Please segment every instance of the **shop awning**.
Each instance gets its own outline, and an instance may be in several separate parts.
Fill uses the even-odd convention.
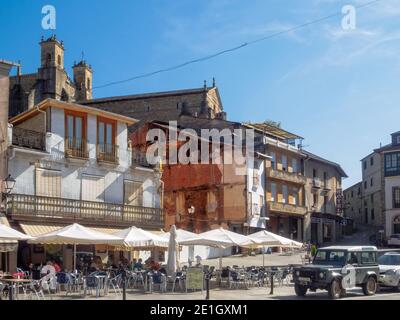
[[[18,241],[14,240],[0,240],[0,252],[8,252],[16,250],[18,243]],[[10,227],[10,225],[7,218],[4,214],[1,213],[0,216],[0,224],[3,224],[9,227]]]

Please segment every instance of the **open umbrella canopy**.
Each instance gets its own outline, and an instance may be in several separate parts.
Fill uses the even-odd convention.
[[[216,229],[212,230],[199,234],[196,238],[188,239],[184,240],[179,243],[182,245],[201,245],[217,247],[221,248],[225,248],[233,246],[242,246],[244,247],[258,244],[258,242],[249,238],[249,237],[221,228]]]
[[[121,238],[116,236],[96,231],[75,223],[59,229],[55,231],[37,236],[34,240],[28,241],[31,243],[54,244],[97,244],[120,245],[122,241]]]
[[[256,242],[261,246],[268,246],[272,247],[274,246],[281,247],[300,248],[304,245],[302,243],[295,241],[291,239],[287,238],[281,236],[265,230],[263,230],[256,233],[250,234],[248,237]]]
[[[176,238],[178,243],[190,239],[198,239],[199,237],[199,235],[195,233],[187,231],[183,229],[175,229],[176,233]],[[170,239],[170,232],[168,232],[163,234],[160,236],[166,239]]]
[[[34,239],[33,237],[20,232],[4,224],[0,224],[0,240],[25,240]]]
[[[136,250],[143,249],[148,250],[152,248],[168,248],[169,240],[163,237],[142,229],[132,226],[132,227],[113,233],[113,235],[123,239],[123,244],[128,247],[138,249]]]

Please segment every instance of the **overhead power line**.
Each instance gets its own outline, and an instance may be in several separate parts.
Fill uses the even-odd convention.
[[[268,40],[275,37],[298,30],[333,18],[344,14],[341,12],[337,12],[305,23],[280,31],[273,33],[257,39],[243,43],[243,44],[227,49],[222,50],[213,54],[184,62],[180,64],[168,67],[151,72],[141,74],[125,79],[111,82],[101,85],[93,87],[93,89],[103,88],[106,87],[123,83],[143,78],[147,78],[160,73],[164,73],[170,71],[182,68],[188,65],[212,59],[221,55],[236,51],[248,46],[264,41]],[[354,7],[357,9],[365,8],[383,0],[374,0]]]

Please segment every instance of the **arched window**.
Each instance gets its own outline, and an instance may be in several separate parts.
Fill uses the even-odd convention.
[[[87,89],[90,89],[90,84],[91,86],[90,80],[91,79],[87,79]]]
[[[57,58],[58,65],[61,66],[61,55],[58,55]]]
[[[51,55],[49,52],[46,57],[46,64],[50,64],[52,59]]]

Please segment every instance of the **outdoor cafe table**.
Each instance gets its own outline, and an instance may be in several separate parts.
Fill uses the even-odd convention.
[[[15,284],[27,284],[32,282],[32,280],[28,279],[16,279],[14,278],[10,279],[6,279],[2,278],[1,281],[4,282],[8,282],[11,284],[9,287],[9,299],[12,300],[14,299],[14,295],[17,301],[18,299],[18,288],[16,285],[16,289],[14,293],[14,290],[13,290],[11,285]]]

